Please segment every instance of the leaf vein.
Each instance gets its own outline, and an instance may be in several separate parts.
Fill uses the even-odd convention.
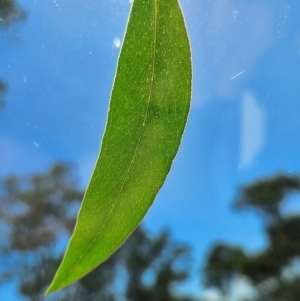
[[[82,259],[93,246],[109,218],[115,208],[120,195],[128,179],[128,175],[132,167],[135,158],[138,151],[142,136],[144,132],[144,128],[147,120],[149,109],[150,104],[153,92],[153,85],[155,77],[156,52],[157,36],[157,23],[158,7],[157,0],[153,0],[154,2],[154,31],[153,54],[153,61],[152,68],[151,81],[149,91],[149,95],[147,103],[146,113],[143,122],[139,137],[136,145],[134,153],[131,160],[122,185],[117,196],[111,206],[111,208],[101,226],[95,235],[94,238],[88,246],[86,250],[80,256],[77,261],[76,266],[78,266],[82,260]]]

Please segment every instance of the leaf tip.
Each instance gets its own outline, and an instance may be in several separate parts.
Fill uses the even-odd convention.
[[[43,296],[43,300],[44,299],[54,291],[52,290],[51,289],[52,285],[50,285],[46,291]]]
[[[47,289],[46,292],[45,292],[43,297],[45,298],[51,294],[63,288],[61,287],[56,285],[56,283],[55,279],[54,279]]]

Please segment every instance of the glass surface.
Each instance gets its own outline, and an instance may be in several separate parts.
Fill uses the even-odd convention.
[[[180,263],[190,272],[190,278],[172,285],[172,293],[200,300],[287,300],[287,291],[295,301],[299,293],[298,258],[300,254],[300,200],[299,196],[300,154],[300,2],[296,0],[226,0],[220,1],[181,0],[192,47],[193,71],[193,93],[191,111],[180,149],[169,176],[143,222],[147,235],[154,236],[169,228],[171,241],[183,243],[191,247],[189,253],[193,259],[190,263]],[[13,174],[25,178],[34,173],[45,174],[56,161],[73,163],[80,190],[85,188],[97,157],[106,120],[109,100],[117,61],[130,8],[130,0],[104,0],[0,1],[0,175],[3,179]],[[0,300],[25,300],[26,295],[20,292],[19,285],[24,279],[15,272],[10,279],[5,272],[18,269],[26,272],[36,259],[37,251],[13,249],[11,242],[15,221],[5,219],[8,215],[25,214],[32,204],[10,206],[3,184],[0,198],[2,209],[0,213],[1,281]],[[62,231],[53,244],[50,254],[58,256],[65,248],[70,232]],[[122,277],[125,272],[121,269],[112,284],[120,296],[117,300],[123,300],[127,285]],[[142,273],[143,280],[150,288],[156,278],[155,265]],[[211,278],[203,270],[220,241],[223,245],[209,267]],[[74,217],[79,205],[75,202],[68,213]],[[6,18],[6,2],[10,3],[11,14]],[[219,270],[212,264],[219,264]],[[48,299],[58,300],[55,296]]]

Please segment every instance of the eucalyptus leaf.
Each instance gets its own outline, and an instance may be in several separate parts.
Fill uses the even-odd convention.
[[[117,71],[112,92],[107,124],[99,156],[79,213],[76,226],[63,260],[46,294],[63,288],[81,278],[110,256],[124,241],[142,220],[164,182],[178,150],[189,112],[191,96],[191,80],[192,76],[190,46],[182,13],[177,0],[135,0],[132,6],[125,36],[118,63]]]

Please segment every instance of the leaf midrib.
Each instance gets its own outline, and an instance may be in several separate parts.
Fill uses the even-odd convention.
[[[119,192],[114,201],[111,207],[111,209],[108,213],[102,225],[95,235],[94,238],[87,248],[85,252],[83,252],[76,263],[76,265],[79,265],[83,258],[93,246],[113,211],[121,193],[128,179],[128,175],[130,171],[137,153],[139,148],[140,143],[143,135],[146,122],[148,116],[149,108],[152,96],[155,70],[156,56],[157,29],[157,21],[158,7],[157,0],[153,0],[154,4],[154,33],[153,54],[153,58],[152,71],[150,83],[149,95],[147,103],[146,113],[142,124],[142,128],[140,130],[140,134],[133,154],[132,159],[128,168],[122,185]]]

